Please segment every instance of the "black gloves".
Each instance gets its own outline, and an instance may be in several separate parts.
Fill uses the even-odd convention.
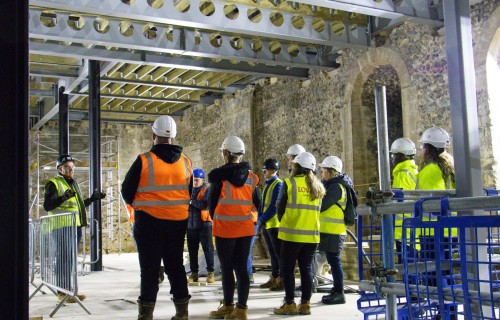
[[[71,189],[67,189],[63,195],[61,197],[62,200],[65,201],[75,196],[76,193],[72,190]]]
[[[98,191],[96,190],[95,190],[89,199],[92,201],[90,202],[96,202],[94,201],[100,200],[106,197],[106,194]]]

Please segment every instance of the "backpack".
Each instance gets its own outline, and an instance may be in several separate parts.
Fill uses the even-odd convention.
[[[342,209],[342,208],[338,202],[335,204],[341,208],[344,214],[344,222],[346,226],[353,226],[357,218],[357,215],[356,208],[358,205],[357,195],[355,190],[348,183],[343,180],[339,183],[341,184],[346,188],[347,200],[345,209]]]

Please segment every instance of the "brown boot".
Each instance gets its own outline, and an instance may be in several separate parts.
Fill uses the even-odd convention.
[[[211,311],[209,315],[209,318],[214,319],[224,319],[226,315],[227,315],[231,314],[234,309],[234,304],[226,305],[225,304],[223,299],[222,301],[221,299],[219,308],[215,311]]]
[[[298,313],[296,304],[295,303],[295,302],[290,303],[286,303],[286,301],[284,301],[282,305],[278,308],[276,308],[273,310],[274,314],[281,315],[295,315]]]
[[[184,299],[176,300],[172,299],[172,302],[173,300],[175,306],[176,312],[175,316],[170,319],[173,320],[188,320],[188,309],[189,299],[192,297],[189,295],[188,297]]]
[[[284,291],[284,285],[281,277],[277,277],[276,280],[275,284],[268,289],[271,291]]]
[[[248,307],[241,307],[237,305],[230,314],[225,316],[224,319],[233,319],[246,320],[248,319],[247,314]]]
[[[199,277],[198,272],[192,272],[188,279],[188,283],[198,282],[199,281]]]
[[[155,302],[149,302],[137,300],[139,309],[138,320],[152,320],[153,318],[153,313],[155,306]]]
[[[214,272],[208,272],[207,275],[207,283],[214,283],[215,281],[215,279]]]
[[[301,301],[301,302],[298,307],[298,313],[302,315],[310,315],[311,313],[310,306],[310,302],[309,300],[304,302]]]
[[[269,288],[273,287],[276,283],[278,277],[275,277],[271,275],[266,283],[260,285],[259,288]]]

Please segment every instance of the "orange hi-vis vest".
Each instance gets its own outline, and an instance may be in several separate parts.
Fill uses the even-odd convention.
[[[144,211],[156,218],[168,220],[184,220],[188,218],[188,211],[190,198],[189,187],[192,176],[192,169],[191,160],[182,153],[179,160],[174,163],[167,163],[162,160],[152,152],[148,152],[140,155],[142,162],[142,170],[138,188],[134,200],[133,205],[134,209]]]
[[[200,210],[201,220],[205,222],[212,222],[212,220],[210,216],[209,211],[208,209],[202,209],[204,210]],[[208,189],[208,186],[206,185],[202,188],[201,188],[197,196],[197,200],[201,202],[205,193]]]
[[[249,171],[245,184],[241,187],[237,187],[225,180],[223,180],[220,198],[214,212],[213,235],[217,237],[226,238],[236,238],[254,235],[254,213],[251,211],[256,211],[252,198],[253,192],[259,182],[259,178],[253,172]]]

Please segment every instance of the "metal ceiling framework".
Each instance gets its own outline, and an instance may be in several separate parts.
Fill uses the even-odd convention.
[[[195,0],[30,0],[29,19],[30,61],[30,111],[35,118],[31,129],[39,129],[58,112],[57,97],[58,87],[63,86],[69,97],[71,119],[85,120],[88,109],[88,60],[101,61],[101,109],[103,121],[150,122],[160,114],[177,115],[190,106],[198,104],[210,104],[227,92],[233,92],[262,78],[270,77],[307,78],[310,69],[332,70],[337,67],[336,60],[340,50],[347,48],[363,49],[369,47],[371,35],[408,20],[433,25],[443,25],[442,4],[440,0],[304,0],[294,1],[272,0],[238,0],[230,1]]]

